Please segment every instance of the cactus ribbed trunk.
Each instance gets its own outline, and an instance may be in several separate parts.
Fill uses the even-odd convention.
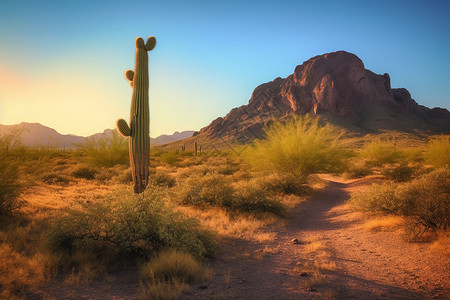
[[[154,37],[150,37],[145,45],[142,38],[138,37],[136,41],[135,71],[127,70],[124,76],[129,80],[133,90],[130,115],[130,125],[129,127],[123,119],[117,120],[117,128],[122,135],[129,137],[129,152],[135,193],[140,193],[144,191],[148,183],[149,169],[150,142],[149,131],[149,97],[148,93],[149,87],[148,62],[148,52],[154,48],[156,41]]]

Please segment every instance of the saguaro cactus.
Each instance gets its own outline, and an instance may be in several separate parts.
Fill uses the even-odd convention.
[[[144,191],[148,183],[149,169],[150,144],[149,129],[149,98],[148,93],[149,87],[148,64],[148,51],[152,50],[156,44],[156,37],[150,36],[145,44],[142,38],[138,37],[135,42],[136,49],[135,60],[135,71],[129,70],[125,71],[125,76],[130,82],[130,84],[133,88],[130,117],[130,127],[125,120],[121,119],[117,120],[117,127],[119,132],[124,136],[129,137],[129,154],[135,193],[140,193]]]

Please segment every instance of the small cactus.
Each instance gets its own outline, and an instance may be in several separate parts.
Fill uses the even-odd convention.
[[[135,60],[135,70],[126,70],[125,76],[133,89],[131,105],[130,120],[130,127],[124,119],[119,119],[116,124],[119,132],[124,136],[129,137],[129,147],[130,163],[132,170],[132,174],[134,185],[134,192],[139,193],[143,192],[148,184],[149,168],[150,145],[149,128],[149,98],[148,93],[149,87],[148,64],[148,51],[152,50],[156,44],[156,39],[152,36],[147,39],[145,45],[142,38],[138,37],[135,42],[136,49]]]
[[[196,140],[194,143],[194,148],[195,156],[197,156],[198,146],[198,144]]]

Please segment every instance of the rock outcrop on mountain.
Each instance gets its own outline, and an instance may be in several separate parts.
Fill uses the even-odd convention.
[[[201,129],[198,135],[207,138],[235,138],[239,141],[245,141],[261,134],[264,126],[273,119],[282,119],[292,113],[301,114],[310,113],[320,115],[343,124],[347,124],[351,127],[367,131],[375,131],[381,129],[410,130],[418,129],[445,132],[450,132],[450,113],[447,109],[438,108],[430,109],[417,104],[405,88],[392,89],[389,74],[378,75],[366,69],[362,61],[356,55],[343,51],[339,51],[313,57],[296,67],[294,73],[286,78],[277,78],[272,81],[258,86],[253,92],[248,104],[231,110],[224,118],[218,118],[209,125]]]

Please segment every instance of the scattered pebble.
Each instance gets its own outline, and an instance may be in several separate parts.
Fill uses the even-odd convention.
[[[294,244],[300,244],[300,241],[296,238],[295,238],[291,240],[291,243]]]

